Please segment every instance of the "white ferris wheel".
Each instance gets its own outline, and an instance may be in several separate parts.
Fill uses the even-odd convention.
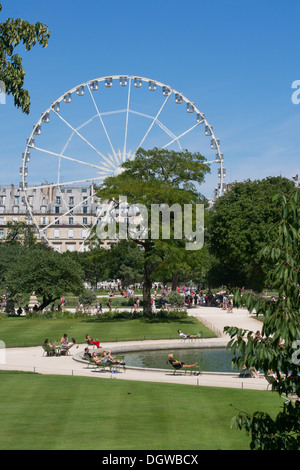
[[[47,108],[34,126],[25,148],[20,169],[21,182],[19,187],[23,192],[29,215],[41,238],[50,244],[47,234],[49,229],[65,217],[81,209],[95,199],[94,185],[99,187],[106,177],[118,174],[120,166],[129,159],[134,159],[137,151],[141,147],[147,149],[156,148],[181,151],[199,152],[207,158],[206,163],[211,166],[211,175],[206,177],[214,200],[223,194],[225,189],[225,169],[223,165],[223,154],[220,149],[220,140],[216,138],[213,127],[194,103],[172,87],[152,79],[138,76],[126,75],[114,75],[94,79],[81,84],[64,93]],[[47,191],[58,193],[62,203],[61,210],[57,217],[49,222],[42,224],[32,204],[33,194],[40,190]],[[89,187],[88,195],[76,204],[71,206],[67,198],[73,187]],[[88,228],[83,218],[82,228]],[[97,223],[96,216],[93,225]]]

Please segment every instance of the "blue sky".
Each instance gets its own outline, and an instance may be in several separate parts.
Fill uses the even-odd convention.
[[[204,0],[140,2],[135,0],[107,2],[103,1],[53,0],[3,1],[1,19],[21,17],[31,22],[40,21],[47,24],[51,33],[48,48],[37,46],[27,53],[20,45],[17,51],[22,55],[26,74],[25,85],[31,95],[31,114],[27,116],[13,106],[12,97],[7,97],[5,105],[0,105],[0,157],[1,161],[0,184],[18,183],[23,151],[34,125],[48,106],[65,92],[79,84],[98,77],[121,74],[126,74],[152,78],[170,86],[184,94],[203,112],[220,140],[227,174],[226,182],[260,179],[270,176],[282,175],[290,178],[300,171],[299,157],[300,139],[300,106],[292,103],[292,81],[300,79],[299,62],[299,21],[300,5],[297,0],[277,1]],[[218,178],[211,177],[203,192],[210,198]],[[206,145],[196,150],[208,156],[209,140]],[[41,181],[47,177],[47,167],[41,169]]]

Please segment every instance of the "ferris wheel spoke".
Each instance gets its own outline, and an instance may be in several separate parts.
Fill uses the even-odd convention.
[[[88,182],[92,182],[96,180],[102,181],[105,177],[106,176],[98,176],[100,177],[88,178],[90,179],[85,179],[69,182],[49,183],[42,184],[37,186],[30,186],[23,191],[28,192],[29,192],[33,190],[50,188],[53,187],[60,187],[65,186],[78,184]]]
[[[177,141],[179,142],[179,139],[186,135],[197,127],[200,123],[201,122],[197,122],[195,125],[188,129],[184,132],[178,136],[176,137],[171,141],[161,148],[164,149],[170,145],[174,142]]]
[[[142,147],[143,144],[148,135],[156,121],[158,120],[158,118],[170,97],[171,96],[171,92],[166,98],[163,103],[161,107],[156,115],[152,121],[146,133],[140,143],[134,154],[135,155],[137,150]]]
[[[64,154],[70,143],[75,134],[75,131],[72,131],[61,152],[62,156]],[[95,115],[89,119],[79,126],[77,127],[77,131],[81,129],[92,122],[97,116],[98,115]],[[61,158],[59,158],[58,169],[57,181],[59,184],[60,178],[61,162]]]
[[[87,166],[88,166],[95,168],[100,169],[102,168],[98,165],[93,164],[86,162],[70,157],[64,155],[60,153],[53,152],[49,150],[34,146],[32,148],[38,151],[48,154],[52,156],[57,157],[71,161],[77,163]]]
[[[92,233],[92,232],[94,228],[97,224],[101,216],[101,214],[97,215],[94,221],[94,222],[91,227],[85,226],[83,227],[86,228],[89,232],[89,234]],[[84,247],[87,240],[88,240],[88,236],[80,245],[80,251],[82,251]]]
[[[164,132],[170,136],[170,137],[175,138],[175,134],[171,131],[162,123],[158,120],[157,119],[157,124]]]
[[[174,133],[171,131],[162,123],[157,118],[156,123],[168,136],[175,140],[177,139],[178,145],[181,151],[182,151],[182,147],[179,140],[179,137],[176,137]],[[134,111],[130,111],[133,112],[135,114],[144,116],[145,117],[153,119],[155,119],[151,116],[147,115]],[[131,160],[135,158],[136,154],[134,153],[128,158]],[[136,152],[138,150],[137,148]]]
[[[94,192],[89,196],[85,199],[86,200],[81,201],[70,209],[68,205],[68,210],[57,217],[55,217],[53,221],[50,222],[47,226],[43,227],[43,229],[41,230],[45,231],[49,228],[54,225],[58,225],[58,223],[57,222],[61,220],[64,217],[70,214],[74,215],[74,211],[81,206],[85,205],[88,200],[94,197]]]
[[[113,165],[111,161],[97,149],[86,139],[66,120],[59,114],[53,109],[51,110],[69,127],[86,143],[90,147],[99,155],[110,165],[111,165],[113,169]]]
[[[129,111],[130,111],[129,107],[130,103],[131,87],[131,76],[129,80],[128,90],[127,101],[126,116],[125,133],[124,140],[123,157],[123,161],[125,161],[126,155],[127,143],[128,127]]]
[[[103,121],[102,117],[100,113],[89,85],[87,87],[92,100],[101,124],[102,126],[108,141],[112,151],[114,158],[116,154],[116,153],[112,144],[111,140],[109,136],[105,125]]]

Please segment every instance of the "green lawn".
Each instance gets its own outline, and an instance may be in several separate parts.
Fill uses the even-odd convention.
[[[77,343],[81,343],[85,342],[85,337],[87,333],[93,338],[98,338],[103,342],[131,340],[158,339],[163,339],[178,338],[178,329],[190,334],[194,334],[201,332],[204,337],[213,337],[216,335],[205,327],[195,318],[189,317],[179,320],[160,319],[154,318],[153,319],[141,318],[130,320],[121,319],[104,321],[95,317],[55,319],[47,319],[43,318],[29,319],[25,317],[12,318],[2,318],[0,321],[0,340],[4,341],[6,347],[13,347],[36,346],[42,344],[47,337],[50,341],[58,341],[65,332],[69,338],[74,337]]]
[[[203,387],[169,384],[148,383],[108,379],[38,375],[32,373],[0,372],[0,414],[1,418],[0,435],[0,450],[26,449],[43,450],[75,449],[116,450],[232,450],[249,449],[249,439],[243,431],[230,429],[230,420],[237,413],[229,404],[248,412],[263,410],[273,415],[277,414],[283,402],[277,394],[269,392]]]

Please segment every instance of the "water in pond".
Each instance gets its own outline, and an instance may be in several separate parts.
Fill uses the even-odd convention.
[[[168,353],[174,353],[174,359],[182,361],[188,364],[192,364],[196,362],[200,365],[202,371],[219,372],[237,372],[239,371],[236,366],[232,367],[232,353],[226,349],[218,348],[209,348],[205,349],[190,349],[164,350],[130,352],[125,353],[126,366],[146,368],[171,369],[173,370],[172,366],[168,363]]]

